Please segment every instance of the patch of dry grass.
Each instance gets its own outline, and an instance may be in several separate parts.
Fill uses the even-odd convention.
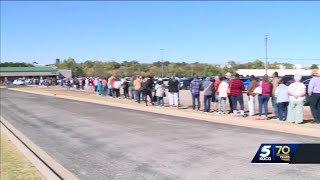
[[[8,138],[1,130],[0,152],[0,167],[1,165],[0,172],[0,179],[3,180],[41,180],[45,178],[40,174],[40,173],[25,156],[24,156]]]

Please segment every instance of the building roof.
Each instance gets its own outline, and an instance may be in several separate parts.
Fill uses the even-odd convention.
[[[43,66],[41,67],[0,67],[0,72],[55,72],[58,70],[53,67],[47,66]]]

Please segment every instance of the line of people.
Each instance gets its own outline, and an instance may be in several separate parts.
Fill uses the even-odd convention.
[[[303,108],[307,92],[310,97],[310,107],[314,119],[313,123],[319,124],[320,120],[320,78],[318,70],[313,70],[308,90],[305,85],[300,82],[302,75],[295,75],[293,83],[287,86],[280,80],[277,71],[272,76],[272,82],[267,74],[263,76],[262,80],[258,81],[254,74],[250,78],[250,85],[246,92],[248,99],[248,106],[249,112],[245,115],[244,106],[244,95],[245,90],[243,81],[240,80],[240,74],[235,74],[233,78],[231,73],[226,73],[225,77],[215,76],[213,80],[208,76],[203,82],[196,75],[190,84],[190,90],[192,98],[192,109],[199,111],[201,108],[200,97],[203,97],[203,113],[215,112],[222,115],[227,114],[231,114],[242,117],[255,116],[257,120],[266,120],[270,118],[268,104],[271,99],[274,116],[273,119],[284,121],[299,123],[303,123]],[[84,85],[84,89],[92,90],[96,91],[99,95],[104,96],[108,95],[115,98],[120,98],[120,89],[123,88],[123,95],[124,99],[131,99],[139,103],[144,100],[146,106],[150,103],[159,107],[164,107],[164,97],[168,96],[169,106],[179,108],[179,81],[173,76],[169,79],[167,87],[161,78],[154,83],[154,79],[149,76],[146,77],[138,76],[131,81],[127,79],[121,80],[115,77],[105,78],[87,78],[82,81]],[[258,112],[256,117],[256,98],[258,101]],[[227,101],[229,101],[230,111],[227,113]],[[168,95],[166,92],[166,87],[168,90]]]

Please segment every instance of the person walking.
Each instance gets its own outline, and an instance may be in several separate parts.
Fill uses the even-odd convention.
[[[141,89],[141,76],[139,77],[137,77],[134,81],[135,98],[136,102],[140,103]]]
[[[272,106],[274,111],[274,115],[273,119],[279,119],[278,109],[280,108],[278,108],[277,97],[275,95],[275,91],[279,84],[279,80],[280,80],[278,76],[278,72],[274,72],[272,76],[273,80],[272,78]]]
[[[196,100],[197,102],[197,109],[199,112],[200,108],[200,94],[201,86],[201,82],[198,78],[198,76],[195,76],[193,80],[191,81],[190,85],[190,89],[192,96],[192,106],[194,111],[196,108]]]
[[[315,124],[320,124],[320,75],[318,71],[319,70],[314,69],[313,71],[312,69],[312,77],[309,83],[308,90],[309,99],[311,111],[312,114],[314,119],[312,123]]]
[[[294,76],[294,81],[296,82],[291,83],[288,88],[289,100],[288,112],[287,121],[290,122],[299,124],[303,122],[303,109],[304,101],[306,93],[306,86],[302,83],[300,81],[302,77],[302,76],[297,74],[295,75]]]
[[[255,114],[255,95],[254,91],[257,86],[257,81],[255,76],[253,75],[251,75],[250,80],[250,85],[247,91],[248,99],[249,116],[254,116]]]
[[[157,92],[155,92],[157,99],[157,106],[160,107],[164,107],[164,99],[163,99],[165,95],[165,87],[163,83],[163,81],[160,77],[160,80],[159,78],[155,87],[155,91]]]
[[[219,108],[218,110],[219,107],[218,105],[219,103],[219,98],[217,93],[219,85],[220,85],[221,81],[219,76],[215,76],[214,82],[214,86],[212,96],[212,102],[213,108],[213,112],[219,112]]]
[[[231,95],[232,94],[228,93],[228,98],[230,109],[229,114],[233,113],[233,106],[232,103],[233,105],[232,100]],[[226,81],[229,85],[230,87],[230,82],[232,81],[232,77],[230,72],[227,72],[225,75]]]
[[[240,75],[238,74],[236,74],[234,79],[230,82],[229,87],[231,91],[232,107],[234,116],[238,116],[237,111],[237,104],[239,101],[240,109],[240,115],[243,117],[245,117],[244,112],[244,104],[242,91],[244,90],[244,86],[243,82],[239,79]]]
[[[179,101],[178,96],[179,89],[178,87],[179,83],[173,75],[169,80],[168,85],[168,90],[169,104],[172,108],[173,106],[173,105],[177,108],[179,108],[179,103],[178,105]]]
[[[278,117],[280,121],[285,121],[287,119],[288,109],[289,99],[288,90],[288,86],[285,85],[282,80],[279,80],[279,84],[276,89],[274,95],[277,99],[277,104],[278,111],[277,109],[278,115]]]
[[[214,89],[213,82],[212,82],[210,77],[208,77],[205,80],[204,84],[203,82],[203,89],[202,87],[203,91],[204,103],[204,113],[206,113],[210,112],[211,108],[212,94],[214,94],[215,93],[213,89]]]
[[[218,89],[218,93],[217,91],[219,98],[219,105],[218,103],[219,109],[218,107],[219,111],[219,114],[226,114],[226,102],[228,95],[227,91],[228,89],[228,85],[227,80],[226,78],[222,78],[222,82],[220,83]]]
[[[267,74],[266,73],[263,77],[263,80],[259,83],[259,87],[260,85],[262,89],[262,93],[258,95],[259,109],[259,114],[256,120],[267,120],[268,118],[268,102],[272,94],[272,85],[269,81],[269,78]],[[262,118],[262,108],[264,107],[265,118]]]

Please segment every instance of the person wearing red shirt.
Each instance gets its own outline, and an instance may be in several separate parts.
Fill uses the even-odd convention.
[[[243,82],[239,79],[240,75],[238,74],[236,74],[234,79],[230,82],[229,87],[230,85],[231,95],[233,111],[234,115],[237,116],[237,102],[239,102],[240,106],[240,115],[243,117],[245,117],[244,112],[244,104],[242,91],[244,90],[244,86]]]
[[[212,103],[213,111],[215,112],[219,112],[220,110],[221,109],[217,109],[217,104],[219,103],[218,92],[218,88],[221,82],[220,78],[219,76],[215,76],[215,78],[213,86],[214,86],[213,89],[212,97],[212,101],[213,105]]]

